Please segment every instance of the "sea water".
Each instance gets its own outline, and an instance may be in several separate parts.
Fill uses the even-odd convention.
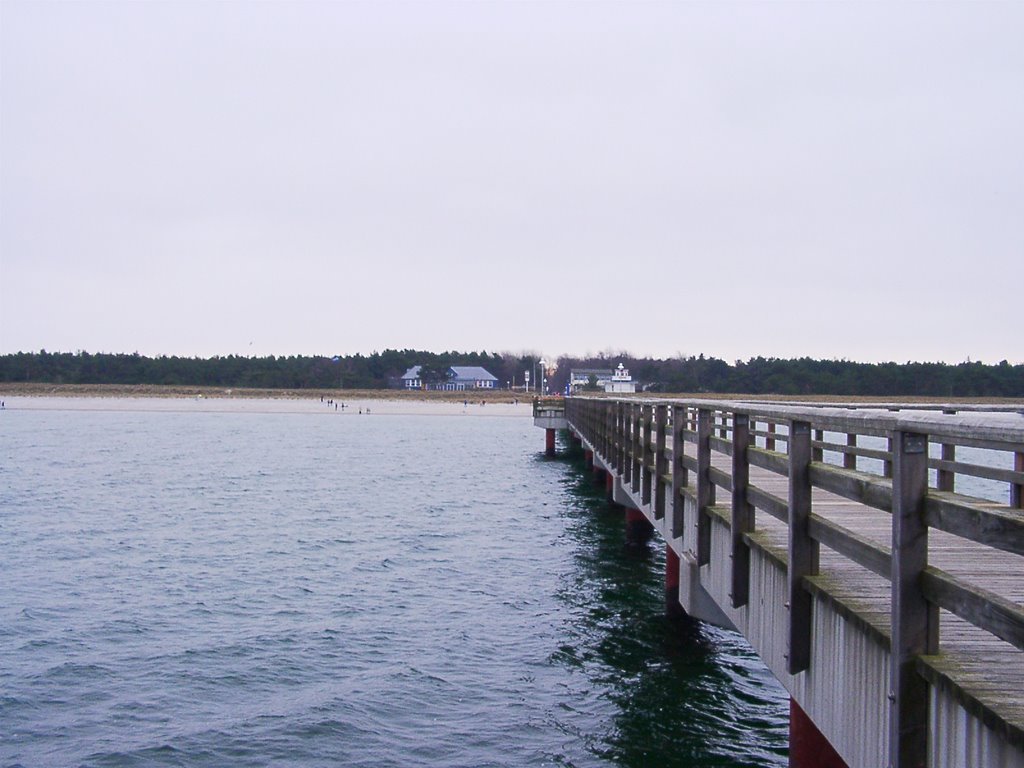
[[[705,626],[687,629],[663,617],[663,546],[625,547],[621,512],[611,511],[578,462],[544,459],[542,435],[522,407],[453,405],[401,412],[367,404],[335,410],[316,401],[202,404],[162,400],[35,401],[30,408],[9,397],[0,419],[0,763],[4,766],[474,766],[784,766],[789,699],[738,635]]]

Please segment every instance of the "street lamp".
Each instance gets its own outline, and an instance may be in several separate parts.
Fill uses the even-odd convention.
[[[546,390],[545,386],[546,382],[545,376],[546,372],[546,362],[544,359],[540,359],[539,364],[540,368],[539,373],[539,378],[540,392],[541,396],[546,395]]]

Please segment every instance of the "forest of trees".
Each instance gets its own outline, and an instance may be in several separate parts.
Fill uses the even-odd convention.
[[[537,354],[434,352],[405,349],[343,356],[242,357],[238,356],[199,358],[77,352],[40,352],[0,355],[0,382],[33,382],[63,384],[142,384],[295,389],[358,388],[372,389],[400,385],[399,378],[411,365],[426,365],[434,369],[455,365],[481,365],[498,378],[501,387],[522,386],[527,369],[536,383]],[[1024,397],[1024,365],[1003,361],[993,366],[981,363],[863,363],[841,360],[754,358],[733,363],[705,355],[664,359],[638,358],[624,354],[589,358],[560,357],[549,379],[549,391],[562,392],[573,368],[613,369],[621,361],[645,390],[662,393],[714,393],[804,395],[976,397]]]

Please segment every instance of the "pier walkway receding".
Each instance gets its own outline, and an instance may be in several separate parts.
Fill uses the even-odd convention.
[[[682,608],[692,617],[739,630],[793,697],[795,721],[809,722],[848,766],[959,768],[1024,766],[1024,414],[1016,409],[958,405],[847,406],[710,400],[653,400],[572,397],[564,401],[564,420],[598,473],[606,474],[611,497],[635,516],[638,510],[666,540],[668,568],[678,564],[678,575],[665,574]],[[822,765],[820,756],[799,757],[795,743],[793,765]]]

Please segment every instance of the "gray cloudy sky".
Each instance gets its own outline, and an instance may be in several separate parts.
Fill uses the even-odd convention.
[[[0,352],[48,349],[191,355],[367,353],[388,347],[565,353],[624,349],[648,355],[809,356],[866,360],[1024,361],[1024,3],[156,2],[1,0],[0,28]]]

